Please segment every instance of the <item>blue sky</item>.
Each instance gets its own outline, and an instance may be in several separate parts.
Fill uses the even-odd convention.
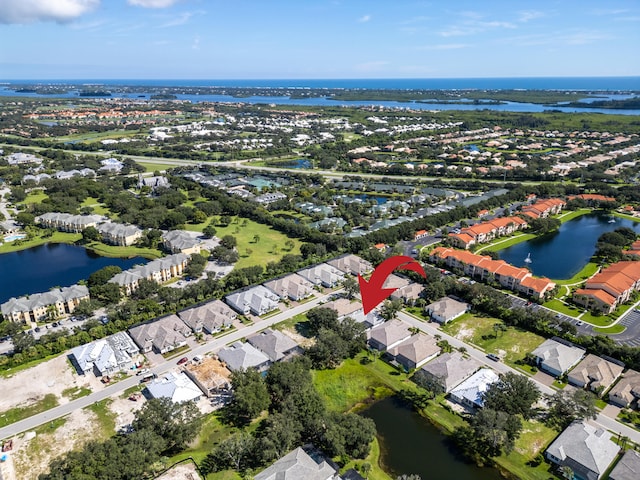
[[[640,76],[640,0],[509,0],[474,1],[355,0],[0,0],[0,79],[107,79],[111,78],[174,79],[421,78],[561,76]]]

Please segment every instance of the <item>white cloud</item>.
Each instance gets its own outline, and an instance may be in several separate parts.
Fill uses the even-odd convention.
[[[100,0],[0,0],[0,23],[9,24],[21,24],[52,21],[59,23],[69,22],[85,14],[100,5]]]
[[[364,15],[357,20],[360,23],[365,23],[370,21],[372,17],[371,16],[371,15],[366,14],[368,15]]]
[[[154,8],[158,9],[165,8],[172,6],[181,0],[128,0],[128,3],[131,5],[137,6],[145,8]]]
[[[545,16],[544,12],[532,10],[527,10],[529,11],[523,11],[519,12],[519,16],[518,21],[521,22],[525,23],[529,21],[544,17]]]
[[[466,48],[470,46],[469,44],[437,44],[435,45],[427,45],[419,47],[417,48],[420,50],[449,50]]]
[[[183,12],[176,16],[171,20],[161,25],[160,24],[160,28],[164,28],[178,26],[186,24],[189,20],[189,19],[195,15],[195,12]]]

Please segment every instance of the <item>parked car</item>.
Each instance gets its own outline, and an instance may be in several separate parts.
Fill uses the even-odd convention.
[[[147,382],[157,377],[158,376],[154,373],[150,373],[152,372],[146,374],[142,377],[141,382]]]
[[[490,353],[486,355],[487,357],[488,358],[494,361],[500,361],[500,357],[495,354],[491,353]]]
[[[576,326],[580,326],[584,325],[584,322],[580,321],[577,321],[576,324]]]
[[[148,373],[149,371],[148,367],[137,371],[136,375],[143,375]]]
[[[189,360],[188,359],[187,357],[182,357],[182,358],[178,360],[177,364],[180,365],[185,363]]]
[[[39,333],[41,330],[41,328],[39,327],[37,327],[34,329],[36,333]]]

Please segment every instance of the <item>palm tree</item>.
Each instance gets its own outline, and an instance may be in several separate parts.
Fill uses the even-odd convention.
[[[257,234],[253,236],[253,241],[254,243],[258,243],[260,240],[260,236]]]

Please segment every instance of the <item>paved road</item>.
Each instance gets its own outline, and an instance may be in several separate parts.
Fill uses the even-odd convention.
[[[30,430],[58,418],[66,415],[78,409],[84,408],[94,403],[120,393],[140,382],[140,377],[133,376],[108,386],[99,391],[20,421],[14,423],[0,429],[0,439],[11,437],[19,433]],[[189,356],[202,355],[218,349],[226,345],[311,309],[328,300],[330,296],[343,290],[337,290],[329,294],[318,297],[310,301],[287,310],[270,318],[262,320],[239,330],[235,330],[204,345],[198,346],[189,352]],[[171,359],[149,369],[154,373],[160,375],[176,368],[176,359]]]
[[[469,355],[489,367],[500,373],[512,372],[522,374],[522,373],[502,362],[496,362],[488,359],[485,353],[473,346],[465,343],[445,333],[437,328],[433,325],[417,319],[403,312],[399,312],[398,318],[407,323],[431,335],[438,335],[447,340],[453,347],[457,348],[464,347]],[[636,443],[640,443],[640,432],[618,422],[613,419],[602,414],[598,414],[597,419],[592,422],[607,430],[626,436]],[[537,386],[542,393],[547,394],[553,394],[556,390],[537,381],[535,378],[529,377]]]

